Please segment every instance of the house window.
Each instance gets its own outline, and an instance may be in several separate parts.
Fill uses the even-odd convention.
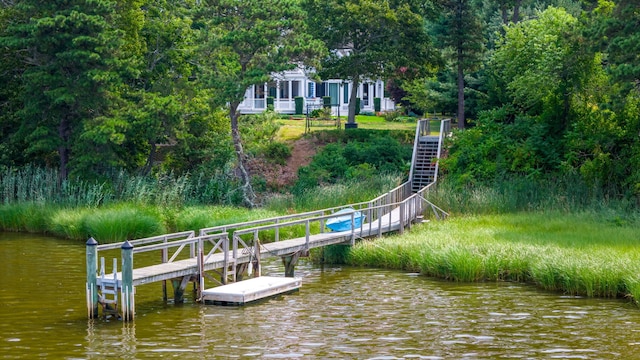
[[[310,82],[306,85],[308,85],[307,90],[307,97],[311,98],[315,97],[315,83],[311,82]]]
[[[339,84],[337,83],[330,83],[329,86],[329,95],[331,98],[331,105],[338,105],[339,103]]]
[[[363,89],[363,95],[362,99],[363,103],[363,106],[368,106],[369,104],[369,84],[365,83],[362,85]]]
[[[291,82],[291,92],[292,98],[294,98],[300,96],[300,81],[296,80],[292,81]]]
[[[266,108],[265,97],[265,86],[264,84],[260,84],[258,85],[254,85],[254,108],[259,109],[264,109]]]
[[[274,82],[270,82],[268,85],[268,96],[271,97],[275,98],[277,94],[277,84]]]
[[[344,83],[342,84],[343,92],[343,104],[348,104],[349,102],[349,85],[348,83]]]
[[[258,85],[254,85],[254,92],[255,96],[254,97],[258,99],[264,99],[265,97],[265,91],[264,84],[260,84]]]
[[[321,97],[325,96],[325,83],[321,82],[317,82],[319,83],[316,83],[316,97]]]
[[[289,81],[282,81],[279,83],[280,87],[280,99],[289,99],[290,97],[289,87],[290,83]]]

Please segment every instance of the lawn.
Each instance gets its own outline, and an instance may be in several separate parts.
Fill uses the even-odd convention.
[[[386,121],[383,117],[364,115],[359,115],[355,117],[359,128],[366,129],[402,130],[414,130],[416,126],[416,121],[404,122],[392,122]],[[293,120],[281,119],[277,121],[282,125],[278,134],[279,139],[285,141],[298,139],[305,133],[306,121],[302,119],[298,120]],[[312,127],[310,131],[315,131],[325,129],[330,129],[333,127],[322,126],[324,127]],[[341,117],[341,128],[344,128],[344,124],[348,119],[345,117]]]

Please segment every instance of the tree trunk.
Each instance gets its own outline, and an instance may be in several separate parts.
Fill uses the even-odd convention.
[[[157,151],[157,147],[155,143],[150,142],[151,149],[150,149],[146,164],[145,165],[143,169],[143,175],[146,175],[145,176],[150,174],[153,166],[153,161],[155,157],[155,155]]]
[[[62,181],[68,178],[68,164],[70,155],[69,153],[70,151],[68,146],[69,138],[69,122],[67,118],[63,117],[60,122],[58,126],[58,133],[60,140],[60,144],[58,147],[58,154],[60,159],[59,170],[59,180]]]
[[[514,24],[519,22],[520,18],[519,15],[520,7],[522,0],[515,0],[514,6],[513,10],[512,21]]]
[[[457,74],[458,92],[458,127],[460,129],[464,129],[465,124],[465,120],[464,89],[464,81],[463,60],[463,56],[461,47],[459,45],[458,50],[458,57],[457,61],[458,75]]]
[[[256,207],[255,202],[256,196],[251,185],[251,180],[245,166],[245,155],[243,151],[242,143],[238,125],[238,119],[240,114],[236,111],[240,103],[231,103],[230,108],[231,130],[234,147],[238,162],[237,167],[241,177],[243,196],[243,205],[249,208]]]
[[[349,99],[348,112],[348,116],[347,123],[350,124],[354,124],[355,122],[356,106],[357,98],[357,94],[359,86],[359,79],[357,76],[352,79],[352,88],[351,93]]]
[[[507,25],[509,21],[508,15],[508,11],[505,5],[501,6],[500,8],[502,20],[504,25]]]

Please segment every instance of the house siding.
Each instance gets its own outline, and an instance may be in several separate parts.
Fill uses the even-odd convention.
[[[248,114],[261,113],[267,109],[267,97],[271,95],[274,99],[274,111],[285,114],[295,114],[295,96],[304,96],[303,110],[306,114],[307,109],[317,108],[322,105],[322,96],[332,96],[332,112],[336,115],[346,115],[348,111],[348,103],[349,95],[353,90],[352,83],[339,80],[328,80],[321,82],[316,82],[306,76],[302,70],[294,70],[275,75],[271,82],[253,86],[246,91],[244,100],[237,110],[242,114]],[[360,84],[357,95],[361,100],[361,112],[374,112],[374,97],[381,97],[381,111],[393,110],[396,104],[390,99],[384,97],[384,82],[380,80],[374,81],[365,81]]]

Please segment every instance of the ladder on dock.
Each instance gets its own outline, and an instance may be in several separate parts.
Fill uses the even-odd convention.
[[[437,178],[437,159],[440,155],[443,140],[448,128],[449,120],[440,120],[440,132],[435,135],[430,132],[430,120],[421,120],[417,126],[412,163],[411,175],[408,181],[370,201],[296,214],[201,229],[198,233],[189,231],[127,241],[120,243],[100,245],[92,238],[87,241],[87,305],[90,318],[97,316],[99,304],[103,304],[103,313],[108,308],[119,309],[125,321],[133,321],[135,286],[157,282],[163,285],[164,299],[167,300],[167,282],[171,281],[174,291],[174,302],[181,302],[188,282],[194,283],[197,294],[196,299],[204,301],[205,278],[220,284],[239,281],[248,268],[253,268],[255,275],[260,276],[260,260],[269,257],[280,257],[284,264],[286,277],[293,277],[294,267],[299,257],[308,255],[310,249],[337,244],[354,245],[357,239],[381,236],[388,233],[400,233],[422,219],[430,211],[437,220],[449,216],[446,212],[427,200],[427,194]],[[104,259],[99,257],[98,252],[121,249],[122,260],[121,271],[116,271],[117,263],[114,259],[113,273],[105,272]],[[160,252],[160,263],[134,268],[134,253]],[[352,217],[346,231],[328,231],[326,224],[329,219]],[[436,164],[429,178],[421,168],[424,164]],[[355,218],[356,214],[367,219],[356,226]],[[421,147],[422,139],[430,146]],[[97,266],[99,259],[102,266],[98,272]]]

